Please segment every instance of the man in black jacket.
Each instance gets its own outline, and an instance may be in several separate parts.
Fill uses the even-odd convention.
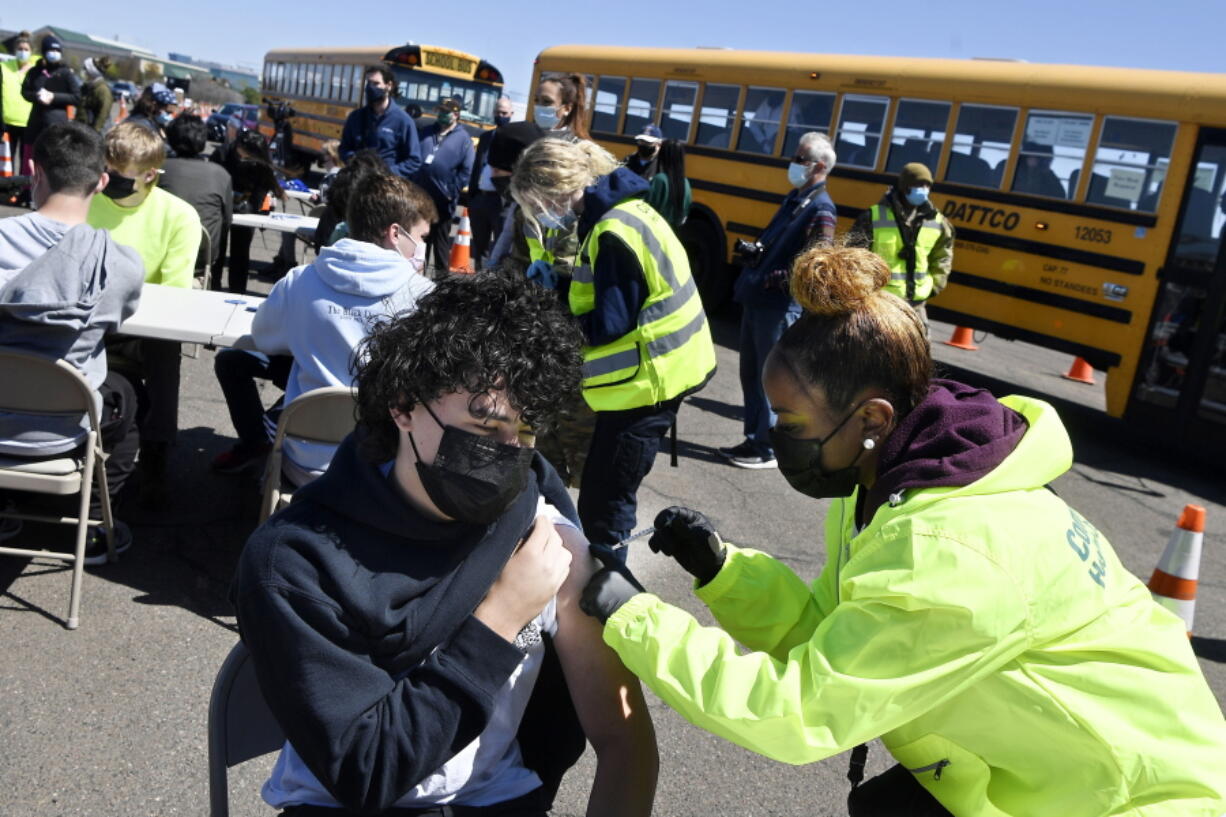
[[[218,257],[223,246],[223,237],[229,230],[233,208],[233,190],[231,176],[222,165],[208,160],[202,155],[207,143],[207,129],[203,120],[195,114],[181,114],[167,128],[167,140],[175,155],[164,162],[160,187],[188,202],[196,211],[209,238],[208,246],[202,246],[196,269],[201,269],[201,263],[211,265]]]
[[[532,450],[533,429],[552,421],[561,395],[579,385],[579,337],[552,295],[520,278],[483,273],[441,281],[412,314],[380,325],[369,338],[357,380],[357,430],[340,447],[328,471],[252,535],[240,560],[233,593],[243,640],[251,650],[262,692],[289,739],[262,794],[285,815],[436,814],[443,803],[466,815],[545,817],[562,774],[583,749],[583,732],[593,744],[598,761],[588,815],[648,815],[653,797],[657,764],[652,728],[639,688],[576,605],[579,593],[593,570],[569,497],[553,469]]]

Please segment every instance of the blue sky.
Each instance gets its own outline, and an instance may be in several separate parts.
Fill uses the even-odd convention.
[[[679,47],[708,46],[789,51],[962,58],[1005,57],[1034,61],[1213,72],[1226,70],[1226,4],[1219,0],[1166,0],[1162,2],[1079,0],[1030,0],[1020,3],[960,0],[937,2],[882,0],[831,3],[764,0],[681,3],[656,0],[541,2],[537,0],[406,3],[365,0],[239,2],[219,0],[194,3],[194,12],[173,0],[61,0],[51,4],[16,3],[0,10],[0,28],[14,30],[52,24],[136,43],[164,56],[170,50],[200,58],[259,66],[265,51],[274,47],[422,42],[459,48],[486,58],[503,71],[509,90],[526,93],[535,54],[549,45],[580,43]]]

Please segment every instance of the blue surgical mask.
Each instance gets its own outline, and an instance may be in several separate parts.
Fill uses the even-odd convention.
[[[810,166],[806,164],[791,162],[788,167],[787,173],[788,179],[791,185],[796,188],[800,188],[805,184],[810,172]]]
[[[173,116],[168,112],[163,111],[156,114],[155,119],[160,126],[165,127],[169,125],[173,120]]]
[[[536,219],[538,223],[543,229],[552,230],[568,230],[575,222],[577,218],[577,214],[572,210],[568,210],[560,215],[550,212],[542,212],[537,214]]]
[[[44,57],[47,62],[52,64],[57,63],[61,60],[62,55],[60,51],[56,50],[50,50],[45,53]]]
[[[552,130],[557,126],[559,119],[556,108],[548,106],[538,106],[534,107],[534,120],[537,125],[545,130]]]
[[[905,198],[908,203],[913,206],[919,206],[928,201],[928,190],[924,187],[916,187],[906,191]]]

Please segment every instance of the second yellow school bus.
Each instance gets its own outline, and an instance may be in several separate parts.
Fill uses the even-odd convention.
[[[681,233],[709,307],[726,300],[736,271],[728,262],[733,240],[758,236],[788,190],[785,170],[803,132],[820,131],[831,137],[839,160],[828,184],[845,230],[858,213],[877,202],[905,162],[923,161],[935,174],[933,201],[958,229],[951,284],[928,308],[933,317],[1078,355],[1107,373],[1107,412],[1162,429],[1167,436],[1226,452],[1226,259],[1219,253],[1226,201],[1226,75],[995,61],[918,59],[723,50],[558,46],[540,53],[535,78],[571,71],[590,77],[593,138],[615,153],[626,154],[644,125],[654,123],[670,138],[684,142],[696,206]]]
[[[462,102],[461,123],[474,135],[493,126],[494,110],[503,86],[503,76],[494,66],[474,55],[448,48],[410,43],[402,46],[335,47],[275,49],[265,54],[262,88],[267,103],[287,102],[295,113],[291,121],[294,149],[308,161],[318,155],[323,141],[340,138],[345,119],[352,110],[363,104],[364,74],[369,67],[379,65],[390,67],[395,77],[395,102],[429,122],[440,98],[456,98]],[[271,139],[275,128],[266,108],[261,114],[261,131]]]

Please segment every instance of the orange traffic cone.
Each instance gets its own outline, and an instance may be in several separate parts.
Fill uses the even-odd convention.
[[[119,109],[115,121],[117,123],[124,121],[128,115],[127,104],[127,98],[126,94],[121,94],[120,97]]]
[[[968,351],[976,351],[979,347],[973,344],[973,330],[968,327],[956,326],[951,339],[942,343],[950,346]]]
[[[1205,517],[1205,507],[1189,504],[1183,510],[1158,565],[1149,582],[1148,587],[1157,603],[1178,615],[1184,620],[1189,637],[1192,633],[1196,592],[1203,537]]]
[[[1076,357],[1069,371],[1062,376],[1067,379],[1091,385],[1096,383],[1093,373],[1093,369],[1084,358]]]
[[[260,211],[263,215],[269,213],[273,208],[273,201],[270,193],[266,193],[264,198],[261,204]]]
[[[0,178],[10,178],[14,176],[10,137],[6,132],[0,140]]]
[[[460,216],[458,228],[451,249],[449,263],[449,271],[457,273],[470,273],[474,272],[470,254],[471,236],[471,230],[467,207],[459,207]]]

